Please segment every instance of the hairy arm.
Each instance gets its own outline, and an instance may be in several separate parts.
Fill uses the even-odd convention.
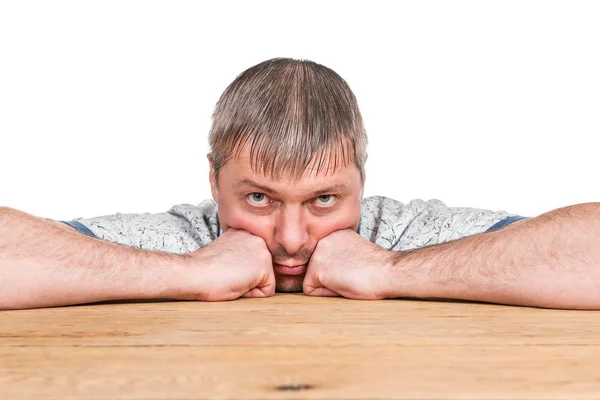
[[[393,253],[390,276],[392,290],[388,297],[448,298],[540,307],[577,309],[600,309],[600,203],[585,203],[553,210],[537,217],[519,221],[499,230],[467,237],[454,241],[404,252]]]
[[[0,309],[14,309],[55,306],[118,299],[135,299],[168,297],[171,284],[164,280],[174,268],[183,264],[184,256],[156,251],[149,251],[107,242],[83,235],[64,224],[36,217],[10,208],[0,207]]]

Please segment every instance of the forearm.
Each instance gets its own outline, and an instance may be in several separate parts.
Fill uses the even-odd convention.
[[[587,203],[554,210],[522,223],[496,231],[477,235],[450,242],[393,255],[392,279],[394,283],[393,297],[448,298],[542,307],[582,309],[600,309],[600,203]]]
[[[164,281],[175,264],[182,262],[183,257],[175,254],[147,251],[106,242],[66,229],[61,228],[47,221],[16,210],[0,208],[0,309],[13,309],[55,306],[118,299],[132,299],[168,297],[170,285]]]

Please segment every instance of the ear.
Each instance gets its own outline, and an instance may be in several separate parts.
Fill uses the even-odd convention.
[[[218,202],[218,185],[213,166],[212,160],[210,154],[207,154],[207,158],[209,163],[209,180],[211,187],[211,191],[213,199],[217,204]]]

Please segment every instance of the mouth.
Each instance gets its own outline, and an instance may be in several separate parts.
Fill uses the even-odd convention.
[[[300,275],[306,272],[307,264],[298,265],[294,266],[289,266],[273,263],[274,268],[275,272],[276,272],[282,275]]]

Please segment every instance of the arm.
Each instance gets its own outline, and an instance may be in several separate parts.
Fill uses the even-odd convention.
[[[518,305],[578,309],[600,309],[600,203],[586,203],[557,209],[533,218],[516,222],[500,230],[467,237],[454,241],[404,252],[394,252],[391,256],[391,263],[389,279],[391,290],[388,297],[449,298]]]
[[[270,254],[264,240],[245,231],[230,229],[216,240],[191,253],[175,254],[158,250],[143,249],[105,241],[81,234],[71,227],[60,222],[41,219],[16,210],[0,207],[0,310],[57,306],[109,300],[163,298],[186,300],[222,301],[246,297],[264,297],[274,295],[275,281]],[[127,243],[141,243],[153,249],[165,242],[164,234],[172,229],[158,230],[150,225],[145,229],[142,223],[140,234],[119,238]],[[172,242],[171,248],[181,249],[180,242]],[[151,231],[152,241],[146,240],[146,231]],[[124,225],[117,222],[117,229],[122,231]],[[162,221],[159,228],[164,228],[169,224]],[[144,221],[149,216],[141,215]]]
[[[38,218],[17,210],[0,207],[0,309],[12,309],[42,307],[84,303],[116,299],[167,298],[172,284],[164,280],[175,269],[183,266],[184,256],[162,252],[144,250],[103,241],[83,235],[65,224]]]

